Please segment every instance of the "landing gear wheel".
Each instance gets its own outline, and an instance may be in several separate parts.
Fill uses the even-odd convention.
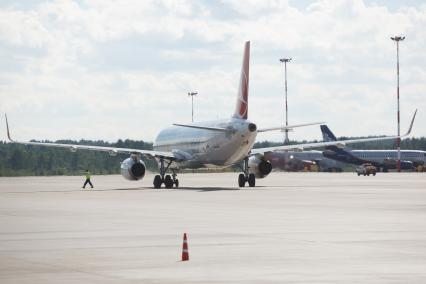
[[[168,189],[173,187],[173,181],[170,175],[166,175],[164,181],[165,187],[168,188]]]
[[[175,179],[174,183],[176,188],[180,187],[179,186],[179,180],[177,179]]]
[[[239,188],[240,187],[245,187],[245,185],[246,179],[244,174],[239,174],[238,181]]]
[[[154,188],[160,188],[162,184],[163,181],[162,180],[160,175],[156,175],[154,178],[153,184],[154,186]]]
[[[254,187],[255,185],[255,175],[253,174],[249,174],[248,179],[248,183],[250,187]]]

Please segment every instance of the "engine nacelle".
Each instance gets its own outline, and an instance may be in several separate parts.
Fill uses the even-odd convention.
[[[267,176],[272,170],[272,164],[268,161],[262,157],[251,156],[249,159],[248,163],[249,169],[249,173],[255,174],[256,178],[263,178]]]
[[[128,158],[121,163],[121,174],[125,179],[130,180],[138,180],[142,179],[145,175],[146,169],[146,167],[144,163],[139,157],[133,155],[129,158]]]

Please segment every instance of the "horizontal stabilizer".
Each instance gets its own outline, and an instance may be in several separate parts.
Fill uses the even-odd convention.
[[[284,131],[285,130],[291,130],[294,128],[308,126],[322,124],[325,122],[315,122],[313,123],[297,124],[293,125],[283,126],[268,128],[259,129],[257,132],[264,132],[278,130]]]
[[[229,132],[234,132],[234,130],[226,128],[214,127],[200,126],[194,125],[178,124],[174,124],[172,125],[183,127],[199,129],[206,130],[214,131]]]

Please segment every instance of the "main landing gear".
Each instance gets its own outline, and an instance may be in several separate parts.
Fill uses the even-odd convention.
[[[171,175],[167,175],[165,174],[172,162],[173,161],[168,162],[167,166],[164,165],[164,158],[160,158],[160,174],[155,176],[153,182],[154,188],[161,188],[161,184],[162,186],[163,182],[166,188],[172,188],[174,184],[176,188],[179,186],[179,180],[175,177],[177,176],[174,169],[173,171],[172,169],[173,174]]]
[[[245,187],[245,183],[247,182],[250,188],[255,186],[255,175],[251,173],[249,174],[248,158],[247,156],[244,160],[243,169],[242,167],[243,173],[239,174],[238,179],[238,183],[239,187]]]

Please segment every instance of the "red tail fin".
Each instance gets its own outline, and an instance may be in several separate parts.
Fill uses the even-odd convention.
[[[238,92],[236,107],[233,117],[243,119],[247,119],[248,111],[248,100],[249,78],[249,71],[250,49],[250,41],[245,42],[245,48],[243,57],[243,61],[240,78],[240,82]]]

